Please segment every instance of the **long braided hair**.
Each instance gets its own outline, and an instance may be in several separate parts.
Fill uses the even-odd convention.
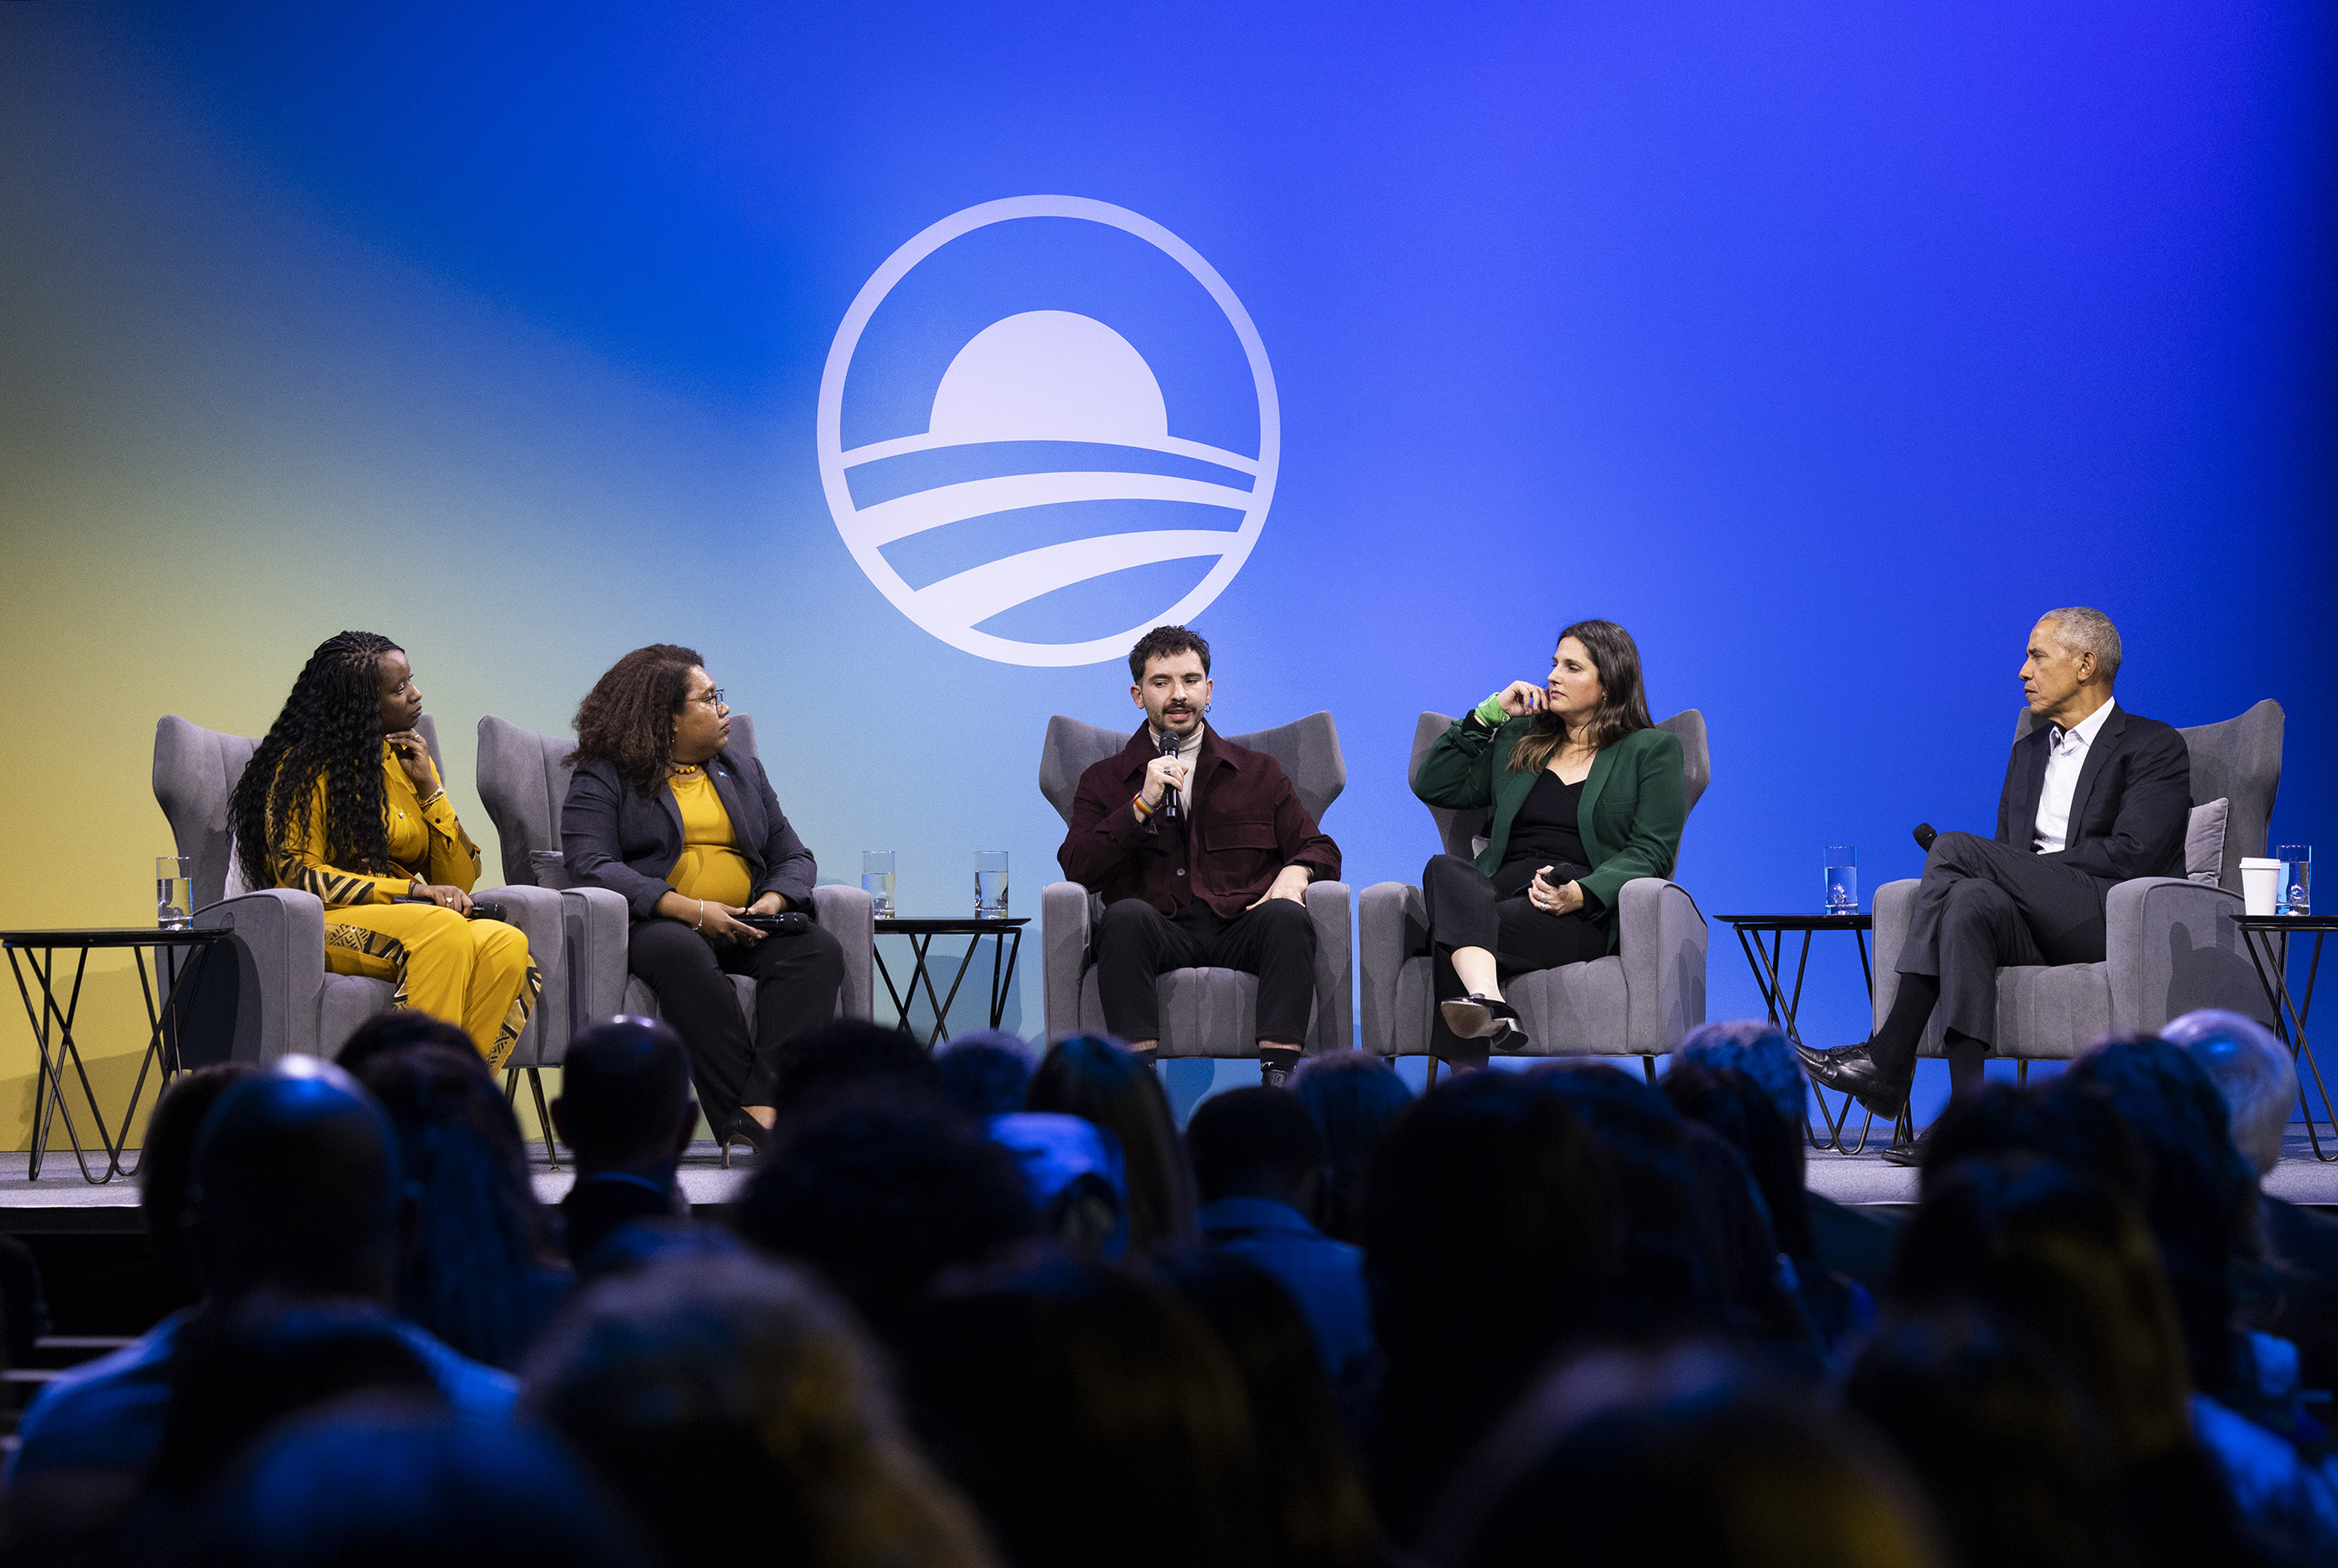
[[[572,766],[581,758],[613,763],[622,779],[645,797],[663,785],[673,754],[674,723],[689,695],[691,669],[704,665],[697,651],[674,644],[653,644],[628,652],[603,675],[581,704],[575,720],[579,747],[567,760]]]
[[[383,654],[402,650],[388,638],[368,632],[343,632],[318,646],[303,668],[283,708],[237,782],[229,814],[245,877],[253,887],[272,887],[277,880],[269,864],[272,847],[303,844],[312,828],[313,789],[319,773],[325,778],[327,861],[334,866],[386,875],[392,865],[387,838],[385,777],[380,762],[381,724],[377,668]]]

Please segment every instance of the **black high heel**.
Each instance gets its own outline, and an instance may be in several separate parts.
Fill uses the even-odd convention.
[[[766,1151],[771,1132],[742,1111],[735,1114],[721,1135],[721,1169],[732,1169],[732,1148],[734,1142],[745,1143],[752,1157],[759,1161]]]
[[[1492,1049],[1508,1051],[1523,1049],[1529,1042],[1514,1008],[1500,998],[1488,998],[1474,993],[1465,997],[1448,999],[1439,1004],[1447,1028],[1459,1039],[1488,1041]]]

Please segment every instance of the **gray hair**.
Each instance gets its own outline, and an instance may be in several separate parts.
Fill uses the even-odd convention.
[[[1675,1059],[1699,1063],[1710,1069],[1733,1068],[1745,1073],[1764,1092],[1790,1124],[1800,1122],[1807,1112],[1805,1083],[1797,1058],[1779,1026],[1763,1020],[1710,1021],[1689,1031],[1675,1047]]]
[[[2265,1025],[2235,1012],[2205,1008],[2178,1017],[2159,1032],[2162,1038],[2182,1049],[2206,1071],[2228,1104],[2232,1142],[2261,1175],[2270,1171],[2280,1157],[2284,1131],[2299,1093],[2295,1068],[2287,1050]]]
[[[2122,660],[2122,643],[2117,630],[2108,617],[2094,608],[2079,606],[2053,609],[2044,612],[2039,621],[2052,624],[2068,652],[2093,653],[2101,676],[2107,683],[2114,681]]]

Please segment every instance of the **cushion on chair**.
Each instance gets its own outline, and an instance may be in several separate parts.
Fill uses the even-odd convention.
[[[2190,808],[2185,843],[2185,874],[2189,880],[2212,886],[2219,885],[2224,861],[2224,848],[2230,802],[2228,798],[2221,798]]]

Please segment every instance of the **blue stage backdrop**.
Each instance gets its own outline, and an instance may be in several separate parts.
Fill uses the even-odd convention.
[[[98,622],[109,647],[82,702],[17,695],[12,754],[119,736],[93,799],[137,815],[126,864],[164,847],[140,766],[158,712],[257,733],[311,645],[347,624],[402,639],[443,728],[471,822],[470,730],[482,713],[557,730],[605,663],[647,640],[690,642],[756,726],[783,801],[832,878],[852,879],[863,848],[897,848],[906,912],[967,909],[975,849],[1011,850],[1015,907],[1034,915],[1062,828],[1035,783],[1048,715],[1133,723],[1121,654],[1138,630],[1183,618],[1213,641],[1222,729],[1335,714],[1350,783],[1327,817],[1354,885],[1417,877],[1434,838],[1403,775],[1415,719],[1543,672],[1560,624],[1604,615],[1636,633],[1656,714],[1699,708],[1711,726],[1714,783],[1689,824],[1679,876],[1708,914],[1816,906],[1824,845],[1855,843],[1867,887],[1919,868],[1909,827],[1990,828],[2031,621],[2051,605],[2097,604],[2124,631],[2127,706],[2182,724],[2282,701],[2290,731],[2276,837],[2338,840],[2332,785],[2332,18],[2323,5],[164,5],[36,0],[0,7],[0,245],[11,673],[72,691]],[[1866,1032],[1849,948],[1820,957],[1808,1017],[1829,1043]],[[91,788],[59,777],[8,841],[21,867]],[[1712,1014],[1757,1006],[1734,943],[1715,927]],[[1036,947],[1008,1023],[1040,1034]]]

